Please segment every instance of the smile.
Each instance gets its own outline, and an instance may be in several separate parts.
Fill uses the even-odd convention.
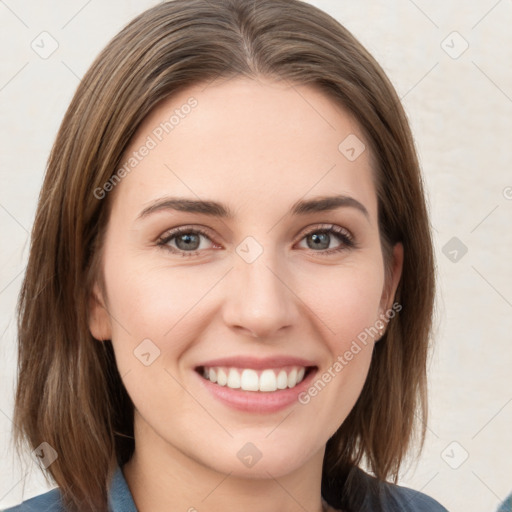
[[[303,380],[309,368],[302,366],[288,366],[279,368],[272,368],[257,370],[250,368],[220,367],[201,367],[199,370],[200,375],[207,380],[220,386],[225,386],[231,389],[240,389],[246,391],[273,392],[295,387]]]

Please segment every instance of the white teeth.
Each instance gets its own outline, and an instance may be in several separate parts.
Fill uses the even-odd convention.
[[[294,387],[303,380],[306,371],[305,367],[288,367],[288,369],[265,369],[259,373],[253,369],[244,369],[220,367],[204,368],[203,369],[203,377],[208,380],[221,386],[226,386],[233,389],[240,389],[248,391],[273,392]]]
[[[281,370],[278,375],[277,378],[277,388],[280,389],[286,389],[288,384],[288,378],[287,373],[283,370]]]
[[[221,368],[219,368],[217,374],[217,383],[222,386],[225,386],[227,383],[227,375],[225,371]]]
[[[259,391],[268,392],[276,391],[277,387],[276,376],[273,370],[268,369],[263,371],[260,377]]]
[[[293,388],[297,383],[297,369],[295,368],[293,368],[291,372],[288,375],[288,386],[289,388]]]
[[[240,381],[241,381],[241,389],[249,391],[259,391],[259,382],[258,375],[256,371],[251,369],[245,369],[242,373]]]
[[[231,388],[236,389],[241,387],[241,380],[240,375],[236,369],[232,368],[229,371],[227,382],[227,386]]]

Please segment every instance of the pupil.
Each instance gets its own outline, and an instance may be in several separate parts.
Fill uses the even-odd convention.
[[[184,242],[184,246],[179,248],[191,248],[191,245],[194,245],[194,242],[196,242],[196,245],[198,240],[194,240],[194,238],[198,239],[197,235],[189,234],[185,234],[180,236],[177,240],[177,244],[179,247],[180,243],[179,245],[180,242]],[[196,248],[198,247],[194,247],[192,248]]]
[[[316,234],[311,235],[311,237],[314,241],[314,247],[318,248],[322,244],[326,246],[321,248],[327,248],[329,244],[329,238],[327,234],[325,233],[321,233],[320,235]]]

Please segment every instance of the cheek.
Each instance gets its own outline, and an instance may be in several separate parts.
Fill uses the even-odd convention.
[[[322,417],[323,410],[334,411],[325,417],[325,423],[333,434],[349,413],[360,394],[368,373],[374,345],[373,338],[377,333],[375,326],[378,316],[384,278],[383,273],[378,263],[334,269],[329,269],[329,275],[320,280],[318,274],[316,284],[325,283],[321,286],[311,287],[307,296],[311,298],[308,305],[320,320],[317,324],[322,331],[322,335],[328,354],[323,365],[311,385],[301,399],[301,403],[308,406],[315,417]]]
[[[383,286],[383,272],[378,264],[330,268],[323,277],[317,274],[314,285],[307,291],[308,305],[319,319],[325,333],[325,338],[331,341],[331,347],[337,354],[345,350],[345,346],[367,328],[372,327],[378,319],[381,298]]]
[[[119,256],[110,258],[110,263],[105,265],[105,274],[107,278],[107,291],[111,316],[115,319],[112,323],[112,334],[114,346],[121,352],[131,353],[145,339],[150,339],[160,350],[160,362],[166,359],[168,364],[173,364],[188,347],[190,341],[198,338],[201,331],[205,329],[209,319],[207,311],[214,309],[209,302],[207,295],[219,282],[225,272],[224,268],[203,267],[199,266],[188,267],[175,264],[155,263],[151,257],[142,254],[131,258]]]

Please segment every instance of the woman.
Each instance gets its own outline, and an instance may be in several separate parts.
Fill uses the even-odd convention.
[[[137,17],[108,44],[83,79],[66,114],[51,153],[33,230],[30,258],[20,297],[19,334],[19,371],[15,415],[18,446],[25,438],[59,487],[12,510],[124,511],[197,510],[340,511],[382,510],[441,511],[446,509],[424,494],[392,484],[417,428],[422,445],[426,418],[426,364],[434,294],[433,253],[419,167],[409,126],[395,91],[378,64],[343,26],[321,11],[297,0],[177,0],[156,6]]]

